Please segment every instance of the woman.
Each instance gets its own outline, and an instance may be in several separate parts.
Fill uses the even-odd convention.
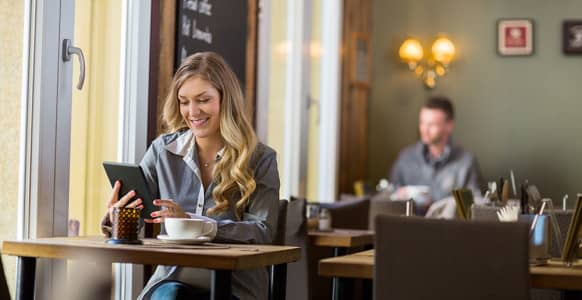
[[[160,198],[153,203],[161,209],[154,212],[146,222],[163,223],[165,218],[204,215],[217,220],[218,230],[215,240],[223,242],[269,244],[274,237],[278,213],[279,181],[275,152],[270,148],[256,141],[256,136],[244,112],[242,91],[234,73],[222,58],[214,53],[206,52],[195,54],[185,59],[173,78],[163,110],[162,118],[169,132],[157,138],[151,145],[140,164],[153,193]],[[200,292],[207,293],[210,278],[207,270],[160,265],[140,295],[139,299],[168,299],[189,296],[194,297]],[[267,299],[268,274],[266,268],[232,272],[232,294],[239,299]],[[117,196],[120,185],[116,182],[108,206],[111,212],[114,206],[142,206],[140,199],[128,204],[128,200],[134,195],[130,192],[118,201]]]

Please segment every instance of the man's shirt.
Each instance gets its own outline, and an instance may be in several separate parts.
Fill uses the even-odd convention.
[[[390,176],[391,181],[395,188],[410,185],[425,185],[430,187],[429,194],[433,201],[437,201],[452,195],[452,190],[459,188],[467,188],[472,190],[475,196],[481,196],[481,176],[479,167],[476,158],[470,153],[465,151],[459,146],[450,143],[446,146],[442,155],[438,158],[431,157],[428,150],[428,147],[419,141],[415,144],[409,146],[402,150],[392,168]]]

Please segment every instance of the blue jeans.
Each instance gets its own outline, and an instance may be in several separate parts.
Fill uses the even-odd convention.
[[[205,300],[210,299],[210,291],[195,288],[187,284],[177,281],[167,281],[158,285],[154,290],[151,295],[151,300],[170,300],[193,299],[200,299]],[[237,297],[232,296],[232,300],[238,300]]]

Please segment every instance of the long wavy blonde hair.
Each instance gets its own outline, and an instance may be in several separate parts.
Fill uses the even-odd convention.
[[[198,77],[209,82],[220,93],[220,114],[219,129],[224,145],[224,153],[221,159],[216,163],[212,177],[216,185],[212,193],[215,204],[216,205],[208,210],[208,215],[219,214],[227,210],[230,205],[229,199],[240,195],[240,199],[236,203],[236,216],[240,219],[249,200],[256,187],[256,183],[249,165],[252,154],[256,147],[257,141],[255,133],[244,111],[243,106],[244,99],[240,85],[234,73],[222,57],[215,53],[209,52],[200,52],[187,57],[178,69],[174,76],[163,108],[162,119],[165,124],[167,132],[176,132],[188,128],[187,124],[180,113],[179,102],[177,95],[179,89],[186,81],[194,77]]]

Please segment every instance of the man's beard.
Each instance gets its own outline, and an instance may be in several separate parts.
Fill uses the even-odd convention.
[[[427,146],[436,146],[441,145],[444,139],[445,139],[444,135],[443,135],[432,138],[429,138],[428,141],[424,142]]]

